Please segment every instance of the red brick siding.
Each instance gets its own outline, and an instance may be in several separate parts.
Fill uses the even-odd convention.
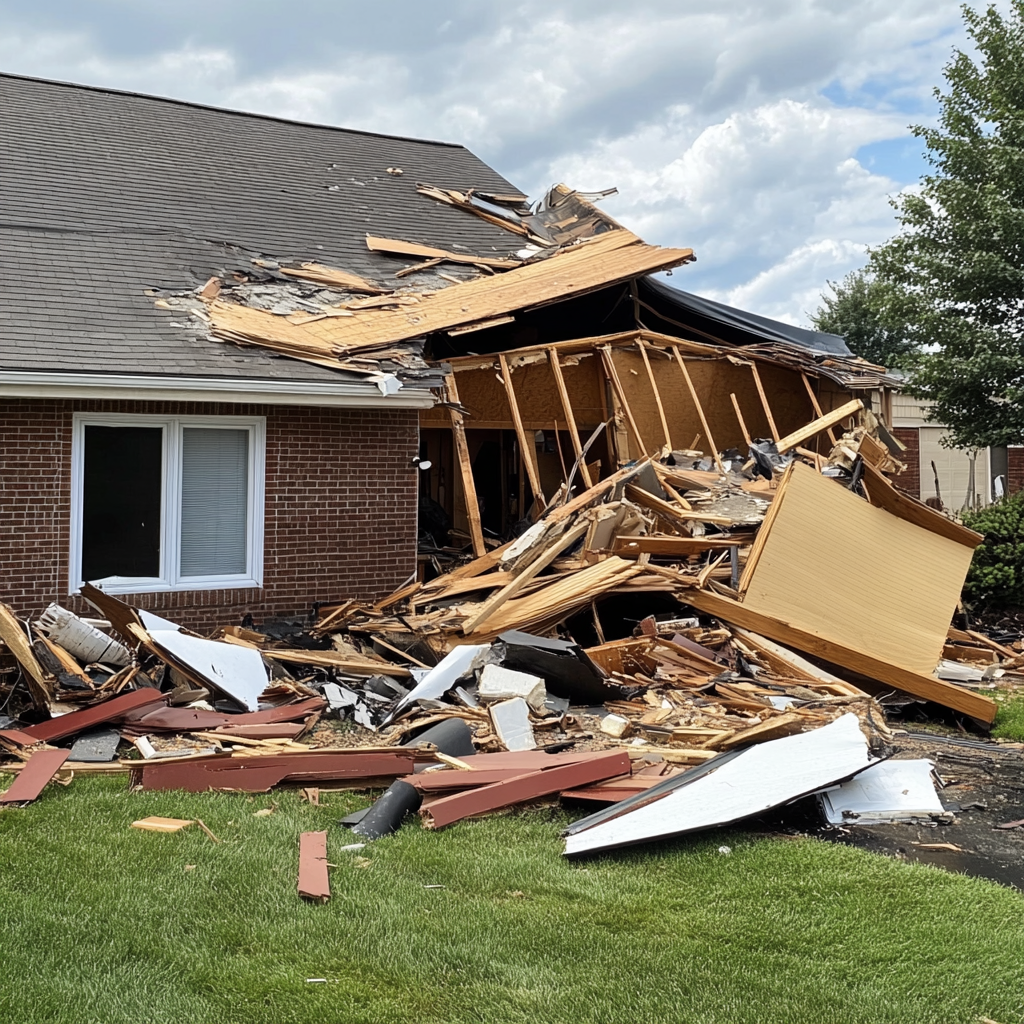
[[[898,486],[905,491],[918,497],[922,497],[921,492],[920,469],[920,441],[918,428],[905,428],[897,427],[892,430],[893,435],[907,447],[900,460],[906,464],[906,470],[895,478]]]
[[[417,477],[410,461],[418,446],[418,422],[416,410],[354,410],[188,403],[15,400],[0,402],[0,596],[22,616],[36,615],[53,599],[80,612],[88,611],[83,601],[68,596],[70,520],[72,414],[76,411],[189,415],[261,415],[267,420],[263,588],[147,594],[127,598],[133,603],[197,630],[237,622],[250,611],[256,620],[306,613],[312,602],[375,598],[391,591],[414,571],[416,562]]]
[[[1007,485],[1008,493],[1012,494],[1024,489],[1024,447],[1007,447]]]

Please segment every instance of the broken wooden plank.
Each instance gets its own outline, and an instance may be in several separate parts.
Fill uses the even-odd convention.
[[[774,441],[779,441],[779,435],[757,367],[755,363],[751,361],[750,366],[757,391]]]
[[[330,889],[327,856],[327,831],[304,832],[300,836],[298,882],[298,892],[301,897],[318,902],[327,902],[330,896]]]
[[[532,437],[528,436],[524,428],[515,394],[511,373],[505,353],[500,353],[499,358],[501,374],[515,430],[536,506],[542,510],[546,503],[541,484],[539,470],[536,459],[536,448]],[[520,509],[520,515],[523,515],[525,510]]]
[[[57,772],[64,764],[70,755],[70,751],[62,749],[48,749],[35,752],[21,770],[9,789],[0,795],[0,804],[23,803],[35,800]]]
[[[742,546],[749,543],[749,539],[718,537],[692,537],[652,535],[641,537],[618,537],[613,540],[612,553],[623,557],[636,556],[643,553],[667,556],[685,557],[711,550],[719,550]]]
[[[314,263],[304,263],[298,268],[281,267],[280,272],[284,275],[312,281],[350,291],[375,295],[384,294],[387,290],[349,271]]]
[[[85,730],[90,727],[112,721],[128,712],[144,706],[165,702],[166,696],[151,686],[124,693],[87,708],[62,715],[48,721],[26,727],[21,731],[30,736],[37,742],[52,742]]]
[[[445,386],[449,403],[448,408],[452,429],[454,443],[459,464],[473,553],[476,558],[482,558],[486,553],[478,501],[462,413],[458,409],[459,397],[455,374],[451,373],[446,377]]]
[[[611,385],[615,396],[624,414],[639,448],[639,455],[650,456],[650,450],[645,443],[633,414],[614,363],[613,350],[609,345],[600,346],[602,365],[607,379]],[[621,458],[624,453],[619,453]]]
[[[672,346],[672,350],[677,363],[681,371],[692,401],[698,414],[699,419],[711,450],[711,455],[720,473],[725,474],[725,470],[716,444],[712,434],[702,405],[689,373],[688,369],[677,346]]]
[[[580,468],[580,472],[587,488],[594,484],[584,457],[575,417],[559,360],[557,348],[549,347],[547,351],[548,360],[556,385],[569,432],[574,453]]]
[[[864,408],[863,402],[859,399],[853,399],[831,412],[816,419],[788,435],[779,439],[776,443],[777,450],[781,454],[800,445],[820,432],[839,423]]]
[[[652,391],[663,432],[664,442],[670,451],[673,447],[670,432],[661,396],[650,362],[647,350],[647,346],[642,340],[638,342],[638,347]]]
[[[808,377],[806,373],[801,373],[802,380],[810,400],[814,412],[817,417],[821,417],[823,413],[821,406]],[[826,432],[832,444],[836,444],[837,438],[833,429],[829,427]]]
[[[370,251],[402,256],[421,257],[426,259],[463,264],[488,266],[497,269],[512,269],[522,265],[522,260],[505,257],[482,256],[464,252],[460,253],[437,247],[367,234],[366,239],[367,247]]]
[[[52,689],[55,682],[53,676],[43,670],[19,621],[10,608],[5,604],[0,603],[0,636],[24,671],[31,697],[38,708],[45,709],[52,698]]]
[[[470,816],[496,810],[569,789],[630,773],[631,765],[628,753],[612,751],[597,757],[573,764],[530,772],[490,785],[439,799],[421,811],[426,827],[434,829],[441,828]]]

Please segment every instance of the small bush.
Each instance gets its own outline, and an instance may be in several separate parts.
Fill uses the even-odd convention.
[[[964,524],[984,535],[984,542],[976,549],[963,590],[965,599],[987,606],[1024,606],[1024,490],[997,503],[974,512],[964,513]]]

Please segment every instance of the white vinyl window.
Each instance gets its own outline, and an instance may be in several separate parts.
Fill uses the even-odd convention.
[[[72,450],[72,516],[70,567],[72,593],[88,580],[111,593],[262,587],[265,421],[263,417],[74,414]]]

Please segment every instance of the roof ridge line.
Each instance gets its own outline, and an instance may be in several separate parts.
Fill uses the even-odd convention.
[[[217,106],[212,104],[104,86],[97,86],[4,71],[0,71],[0,79],[13,79],[81,90],[133,97],[160,103],[168,103],[242,117],[246,117],[367,137],[385,139],[471,151],[461,143],[384,133],[301,120],[274,115]]]

